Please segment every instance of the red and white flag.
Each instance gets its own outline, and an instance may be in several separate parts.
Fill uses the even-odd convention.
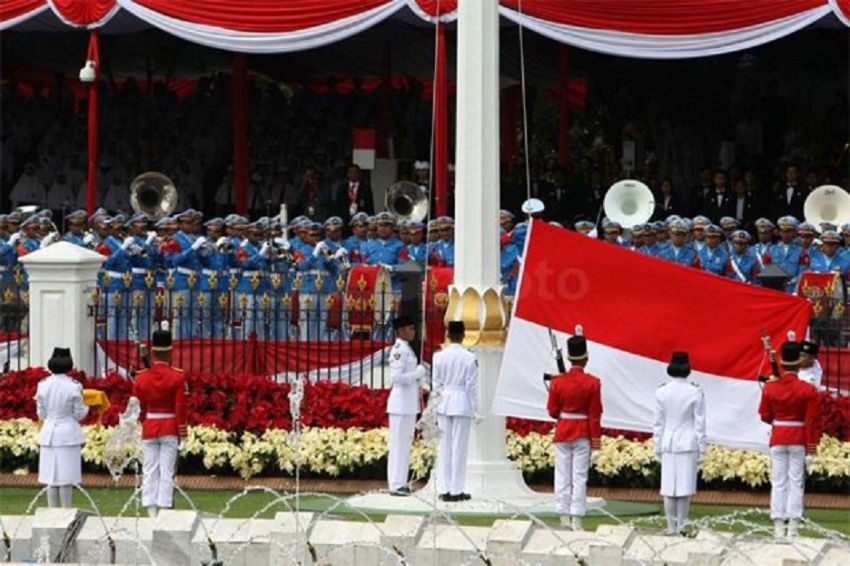
[[[708,442],[731,447],[765,449],[770,430],[757,416],[761,389],[757,378],[766,366],[766,355],[760,338],[762,330],[768,333],[777,352],[789,329],[803,337],[812,312],[809,303],[795,296],[742,283],[638,253],[538,221],[533,221],[528,234],[524,259],[493,409],[495,414],[550,421],[545,411],[547,392],[542,373],[557,373],[548,331],[551,327],[566,358],[566,339],[582,324],[591,358],[586,370],[602,379],[603,427],[651,432],[655,389],[669,380],[665,370],[673,351],[688,351],[692,368],[691,378],[704,389],[706,400]]]
[[[352,157],[352,163],[357,164],[361,169],[368,170],[373,170],[375,167],[376,149],[376,134],[374,129],[369,129],[357,128],[353,130],[352,141],[353,152]]]

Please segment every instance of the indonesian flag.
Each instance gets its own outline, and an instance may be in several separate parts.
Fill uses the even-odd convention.
[[[352,144],[353,150],[352,162],[365,170],[373,170],[375,166],[376,150],[376,138],[374,129],[354,129],[353,132]]]
[[[790,329],[802,338],[812,311],[805,299],[750,285],[637,253],[535,220],[530,226],[519,285],[493,408],[495,414],[540,420],[550,420],[546,412],[547,389],[541,374],[558,373],[547,329],[552,329],[566,359],[566,339],[582,324],[590,353],[587,371],[602,380],[603,427],[651,432],[655,390],[670,379],[665,371],[673,351],[688,351],[692,368],[691,379],[705,391],[708,442],[732,447],[766,449],[770,428],[759,420],[758,409],[761,390],[757,377],[766,367],[767,359],[760,336],[765,330],[777,351]]]

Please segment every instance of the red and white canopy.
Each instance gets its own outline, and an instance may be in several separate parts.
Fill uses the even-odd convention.
[[[832,14],[850,27],[850,0],[573,0],[566,2],[555,0],[501,0],[501,14],[506,18],[557,41],[590,50],[621,56],[668,59],[707,56],[749,48],[786,36]],[[64,23],[77,28],[94,29],[104,26],[119,12],[124,11],[142,22],[194,43],[237,52],[262,53],[289,52],[313,48],[339,41],[369,28],[402,10],[408,10],[426,22],[451,21],[456,17],[456,0],[251,0],[26,0],[1,0],[0,5],[0,30],[27,22],[49,10]]]

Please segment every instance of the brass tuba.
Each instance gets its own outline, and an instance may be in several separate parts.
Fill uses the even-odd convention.
[[[805,220],[815,226],[820,233],[822,223],[829,223],[838,226],[850,220],[850,196],[842,187],[834,185],[822,185],[813,190],[804,201],[804,212]]]
[[[159,172],[146,172],[137,176],[130,185],[130,204],[134,212],[145,214],[152,222],[172,214],[178,205],[178,196],[176,187],[171,179]]]
[[[626,179],[613,184],[608,190],[604,198],[603,204],[604,212],[610,220],[618,223],[624,228],[628,229],[648,221],[653,215],[655,208],[654,196],[649,188],[643,183],[636,180]]]
[[[419,185],[415,183],[407,181],[399,181],[390,186],[387,190],[385,201],[386,209],[391,212],[400,220],[411,220],[420,222],[427,217],[429,209],[429,203],[428,192]]]

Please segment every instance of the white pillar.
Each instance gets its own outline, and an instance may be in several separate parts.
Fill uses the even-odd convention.
[[[89,316],[89,306],[97,284],[97,273],[106,258],[102,255],[81,247],[65,242],[60,242],[20,258],[29,278],[29,342],[31,366],[45,366],[55,346],[70,348],[74,363],[74,367],[92,375],[94,371],[94,360],[95,320]]]
[[[503,357],[504,314],[500,299],[500,256],[498,212],[500,205],[499,122],[499,25],[498,0],[464,0],[458,3],[457,63],[456,224],[454,285],[447,318],[466,322],[468,332],[466,341],[477,354],[479,367],[479,414],[485,418],[472,429],[468,456],[467,491],[476,498],[492,498],[519,503],[536,499],[525,483],[517,466],[506,458],[505,418],[489,414]],[[469,332],[477,324],[478,331]]]

